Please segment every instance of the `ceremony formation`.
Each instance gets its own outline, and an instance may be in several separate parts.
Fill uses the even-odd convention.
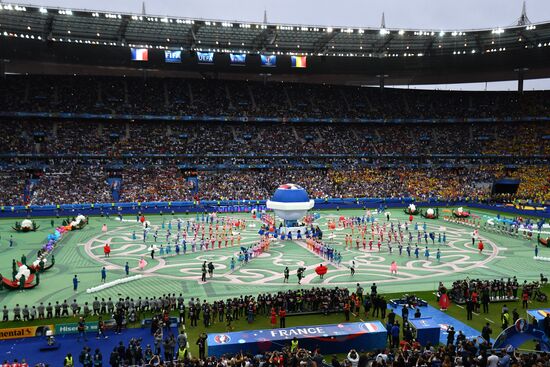
[[[550,6],[537,0],[521,5],[505,0],[490,10],[485,3],[475,5],[483,23],[470,16],[472,3],[433,4],[433,15],[410,2],[359,4],[268,3],[217,4],[210,0],[167,8],[167,3],[92,3],[80,0],[70,5],[48,1],[35,5],[0,2],[0,286],[0,366],[11,367],[143,367],[550,367],[550,146],[549,88]],[[382,4],[377,18],[369,18]]]

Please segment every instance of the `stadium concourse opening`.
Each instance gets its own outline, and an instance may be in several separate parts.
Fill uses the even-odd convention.
[[[510,367],[549,366],[550,315],[547,304],[550,251],[550,127],[548,91],[522,91],[523,80],[549,77],[550,22],[531,24],[525,12],[515,26],[491,29],[438,31],[377,28],[303,26],[210,20],[17,5],[0,3],[0,300],[0,363],[4,366],[171,366],[384,367]],[[483,82],[517,80],[519,91],[487,92],[392,89],[383,85]]]

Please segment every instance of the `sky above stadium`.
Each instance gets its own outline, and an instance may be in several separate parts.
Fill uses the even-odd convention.
[[[158,0],[154,1],[148,0],[145,4],[146,14],[198,18],[249,21],[262,21],[265,9],[269,23],[280,23],[361,27],[380,27],[382,11],[385,15],[387,28],[404,28],[446,30],[453,30],[504,27],[515,24],[521,12],[522,0],[463,0],[459,1],[441,0],[349,0],[339,1],[317,0],[233,0]],[[142,9],[142,0],[35,0],[17,2],[45,6],[136,13],[140,13]],[[533,23],[550,21],[550,0],[527,0],[527,13]],[[550,79],[537,81],[526,81],[524,89],[550,89]],[[516,89],[516,82],[490,83],[489,89]],[[486,84],[479,84],[473,89],[484,89]]]

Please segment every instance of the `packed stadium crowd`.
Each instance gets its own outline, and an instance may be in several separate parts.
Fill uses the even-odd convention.
[[[400,198],[411,197],[421,201],[438,199],[443,200],[474,200],[486,202],[512,202],[520,200],[530,203],[547,203],[550,199],[550,171],[549,167],[531,166],[510,172],[498,165],[473,166],[466,168],[419,168],[413,169],[401,167],[389,168],[326,169],[288,170],[283,168],[246,170],[205,171],[197,172],[198,188],[194,189],[185,176],[176,166],[151,166],[108,171],[98,161],[93,165],[57,167],[50,166],[31,173],[23,171],[7,170],[2,177],[7,184],[0,187],[2,194],[0,205],[45,205],[87,203],[110,203],[115,201],[114,190],[119,192],[119,202],[141,202],[199,200],[260,200],[269,198],[275,188],[284,183],[292,182],[307,188],[309,195],[314,198],[356,198],[361,197]],[[521,180],[517,194],[491,194],[492,182],[498,178],[512,176]],[[118,178],[117,185],[109,184],[109,178]]]
[[[140,202],[200,200],[260,200],[269,198],[275,187],[290,182],[306,187],[312,198],[356,198],[361,197],[400,198],[411,197],[421,201],[437,199],[444,200],[474,200],[486,202],[512,202],[520,200],[530,203],[544,203],[550,200],[549,181],[540,178],[550,178],[550,168],[536,166],[524,167],[514,176],[521,180],[517,195],[491,194],[491,184],[497,178],[516,174],[507,172],[500,166],[472,166],[468,168],[386,168],[286,170],[282,168],[272,169],[229,171],[210,171],[198,172],[198,189],[194,189],[181,171],[174,166],[153,166],[140,169],[132,168],[108,172],[102,166],[95,164],[90,166],[48,168],[30,173],[22,171],[3,171],[6,184],[0,188],[2,194],[0,205],[45,205],[91,203],[110,203],[116,200],[112,190],[117,189],[120,202]],[[120,180],[116,187],[108,182],[109,177],[116,177]]]
[[[0,137],[1,205],[124,201],[129,202],[192,200],[201,199],[266,199],[278,184],[294,182],[305,186],[312,197],[412,197],[422,200],[433,198],[452,200],[463,198],[510,203],[520,200],[545,204],[550,198],[550,171],[548,167],[550,124],[541,122],[355,124],[335,123],[330,124],[226,122],[167,122],[84,120],[7,120],[0,121],[3,133]],[[2,112],[19,111],[179,114],[206,115],[300,117],[441,118],[445,117],[544,116],[548,109],[546,92],[515,93],[416,91],[387,89],[382,94],[379,89],[281,83],[254,83],[231,81],[84,77],[8,76],[0,93]],[[505,177],[520,179],[519,190],[514,194],[491,194],[493,180]],[[198,190],[186,182],[189,170],[198,171]]]
[[[173,342],[174,347],[163,347],[176,351],[166,359],[156,354],[150,344],[143,348],[140,340],[131,340],[127,346],[121,345],[115,347],[107,360],[111,366],[121,366],[128,359],[135,366],[197,367],[204,366],[289,367],[293,366],[316,367],[382,367],[386,366],[403,367],[436,367],[440,366],[453,367],[482,367],[486,366],[547,367],[550,363],[549,355],[545,353],[522,353],[511,350],[493,350],[489,343],[465,340],[457,336],[457,341],[444,346],[421,345],[413,338],[404,336],[402,341],[398,337],[399,348],[390,347],[369,352],[353,349],[343,356],[323,354],[321,347],[310,350],[293,345],[282,346],[279,350],[262,352],[255,354],[245,351],[234,354],[225,354],[219,357],[211,356],[202,358],[190,357],[186,348],[179,343]],[[107,357],[102,357],[98,350],[93,353],[85,348],[78,358],[93,360],[104,358],[106,366]],[[199,338],[198,343],[202,343]]]
[[[3,133],[0,137],[0,154],[64,155],[79,155],[94,154],[104,156],[127,156],[148,154],[175,155],[195,154],[203,156],[216,154],[253,156],[275,154],[294,156],[331,154],[356,156],[432,156],[440,154],[453,156],[468,155],[526,157],[548,156],[550,152],[547,142],[550,137],[550,123],[532,123],[414,124],[357,124],[235,123],[196,122],[182,123],[83,121],[6,120],[0,123]]]
[[[397,90],[386,88],[382,94],[379,88],[368,88],[272,82],[267,83],[202,79],[151,79],[123,77],[48,76],[31,75],[27,76],[7,76],[0,94],[0,100],[6,111],[106,113],[168,115],[253,116],[271,117],[340,118],[372,118],[376,119],[399,118],[439,118],[548,116],[548,92],[526,92],[523,96],[513,92],[446,92]]]
[[[448,327],[446,342],[438,346],[429,343],[421,345],[409,320],[421,317],[421,307],[405,306],[387,309],[387,301],[379,294],[377,285],[373,283],[367,292],[358,282],[356,289],[338,288],[316,288],[284,291],[209,301],[196,298],[185,299],[182,294],[166,294],[157,298],[121,299],[115,300],[95,297],[94,302],[79,304],[75,299],[72,303],[66,302],[20,308],[18,304],[12,312],[14,320],[26,320],[72,317],[79,319],[79,341],[82,337],[85,343],[79,356],[66,355],[64,366],[73,366],[77,359],[84,366],[173,366],[268,366],[289,367],[299,365],[313,367],[330,366],[334,367],[385,366],[406,367],[415,366],[484,367],[493,365],[526,367],[550,365],[548,354],[541,353],[521,354],[512,349],[496,350],[492,348],[491,338],[492,330],[488,323],[480,337],[467,339],[463,331]],[[250,324],[261,318],[269,318],[273,327],[285,327],[286,316],[304,312],[323,314],[339,313],[349,320],[351,314],[369,319],[381,319],[388,330],[387,348],[373,351],[351,350],[344,356],[325,356],[322,349],[307,350],[301,347],[297,339],[290,340],[275,351],[267,351],[254,355],[245,349],[236,354],[225,354],[220,357],[206,355],[206,332],[216,324],[223,324],[227,330],[233,330],[232,323],[243,318]],[[128,324],[137,322],[145,317],[150,317],[150,337],[144,340],[133,338],[114,346],[109,356],[103,356],[98,348],[94,352],[86,346],[87,336],[106,337],[107,323],[100,317],[114,315],[113,328],[119,335]],[[509,288],[510,302],[514,291],[525,292],[526,284],[520,287],[515,278],[507,281],[492,281],[466,280],[454,283],[452,288],[461,287],[461,294],[489,288],[493,296],[481,302],[493,303],[499,294],[504,296]],[[96,332],[87,331],[85,319],[93,315],[99,317]],[[196,340],[188,340],[185,326],[203,330]],[[191,355],[188,348],[191,343],[198,345],[199,355]],[[4,305],[3,321],[8,321],[10,311]],[[549,322],[543,332],[550,333]],[[173,329],[174,323],[178,324],[178,330]]]
[[[297,347],[293,349],[289,346],[277,351],[271,351],[255,354],[244,352],[216,357],[210,357],[203,360],[196,358],[184,358],[170,362],[161,362],[152,357],[152,362],[142,366],[160,366],[183,367],[213,366],[282,367],[298,366],[317,367],[327,366],[336,367],[366,367],[370,366],[379,367],[387,366],[404,367],[419,366],[423,367],[432,366],[461,367],[468,366],[477,367],[494,365],[525,367],[530,366],[547,367],[549,363],[548,355],[539,353],[525,353],[507,352],[506,350],[492,351],[485,345],[479,346],[471,342],[462,342],[457,346],[438,347],[430,346],[422,346],[417,343],[404,343],[411,346],[398,350],[386,349],[370,352],[351,350],[344,358],[336,355],[324,355],[322,349],[309,350]],[[118,350],[113,352],[118,354]]]

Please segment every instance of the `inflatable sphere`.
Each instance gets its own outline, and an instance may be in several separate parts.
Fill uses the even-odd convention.
[[[267,208],[274,210],[276,215],[287,221],[296,221],[304,216],[308,210],[312,209],[314,205],[314,200],[310,200],[305,189],[298,185],[292,184],[285,184],[279,186],[276,190],[271,199],[266,202]]]

